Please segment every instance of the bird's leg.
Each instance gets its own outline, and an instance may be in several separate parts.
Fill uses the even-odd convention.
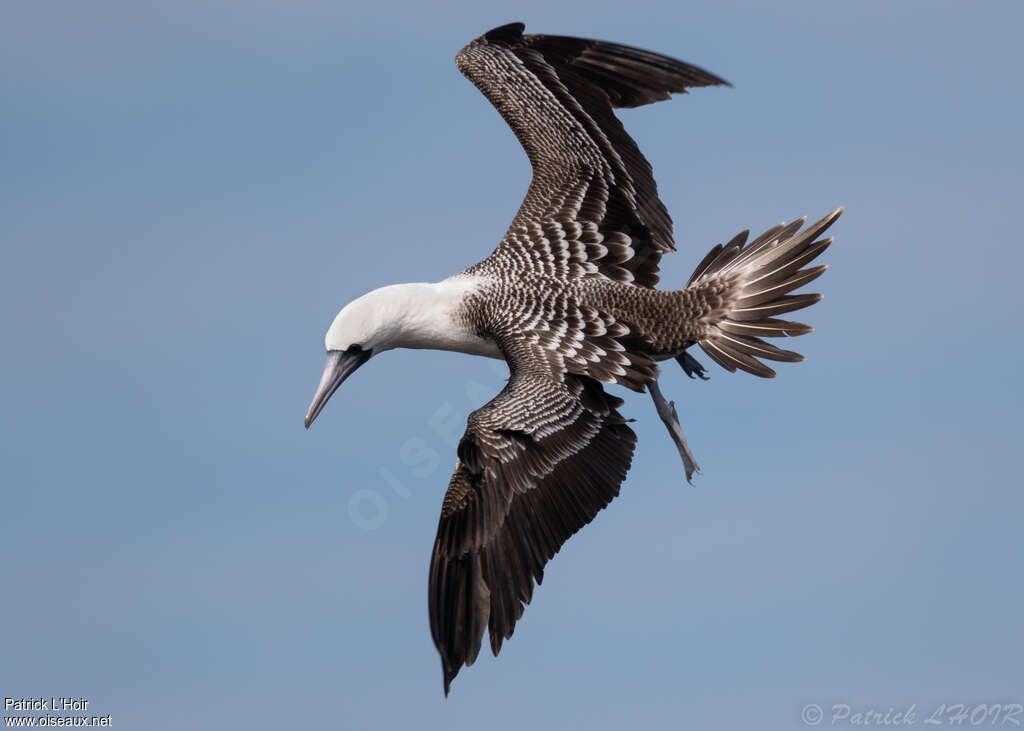
[[[692,477],[693,473],[702,474],[685,439],[673,401],[666,401],[660,390],[657,379],[661,369],[655,371],[655,380],[647,385],[659,416],[667,428],[678,450],[683,462],[687,482],[693,486]],[[703,377],[703,368],[697,363],[698,373]]]

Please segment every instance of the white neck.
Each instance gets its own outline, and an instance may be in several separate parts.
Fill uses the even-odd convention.
[[[466,323],[464,306],[467,298],[480,283],[477,278],[457,276],[437,283],[411,283],[392,285],[375,290],[353,302],[339,314],[338,321],[351,318],[366,325],[373,336],[368,341],[375,352],[398,348],[439,349],[493,357],[502,357],[494,342],[478,336],[472,327]],[[333,325],[327,337],[327,348],[337,347],[332,341]]]

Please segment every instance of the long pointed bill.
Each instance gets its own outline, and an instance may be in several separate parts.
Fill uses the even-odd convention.
[[[370,358],[372,351],[359,349],[352,352],[348,351],[332,350],[327,351],[325,367],[320,382],[305,418],[305,425],[307,429],[319,414],[331,396],[346,378]]]

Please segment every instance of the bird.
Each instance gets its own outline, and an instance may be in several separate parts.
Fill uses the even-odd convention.
[[[456,54],[456,65],[499,112],[519,140],[532,165],[532,179],[517,214],[492,254],[441,282],[386,285],[355,299],[337,313],[325,335],[326,363],[304,422],[307,430],[343,381],[373,357],[394,348],[437,349],[506,360],[510,374],[501,392],[469,415],[442,506],[428,574],[429,627],[441,660],[445,696],[458,672],[477,659],[486,629],[494,656],[511,635],[547,565],[564,543],[616,497],[630,467],[637,438],[620,410],[625,400],[605,391],[604,383],[650,394],[683,459],[687,481],[698,468],[683,438],[673,402],[667,403],[658,386],[659,363],[674,358],[689,376],[706,378],[704,367],[687,351],[694,344],[728,372],[744,371],[768,379],[776,374],[763,360],[797,362],[804,357],[762,339],[807,334],[810,326],[777,317],[818,303],[822,295],[792,293],[821,275],[826,265],[809,266],[832,242],[822,235],[842,213],[841,207],[805,229],[805,219],[774,226],[750,241],[748,230],[710,249],[681,290],[658,289],[660,256],[675,250],[671,217],[660,199],[650,164],[612,111],[665,100],[696,87],[731,86],[726,80],[693,65],[635,47],[582,38],[524,33],[525,24],[511,22],[474,39]]]

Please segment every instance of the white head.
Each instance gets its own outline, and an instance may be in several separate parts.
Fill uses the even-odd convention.
[[[307,429],[330,397],[346,378],[373,355],[398,347],[449,349],[454,321],[452,315],[459,305],[466,290],[466,283],[447,280],[436,284],[417,283],[386,286],[365,294],[347,305],[337,314],[325,336],[327,362],[318,388],[306,417]]]
[[[379,288],[364,295],[351,302],[339,311],[325,335],[325,350],[346,351],[354,346],[377,353],[403,345],[403,334],[410,326],[409,320],[415,316],[417,299],[421,292],[419,285],[400,284]]]

